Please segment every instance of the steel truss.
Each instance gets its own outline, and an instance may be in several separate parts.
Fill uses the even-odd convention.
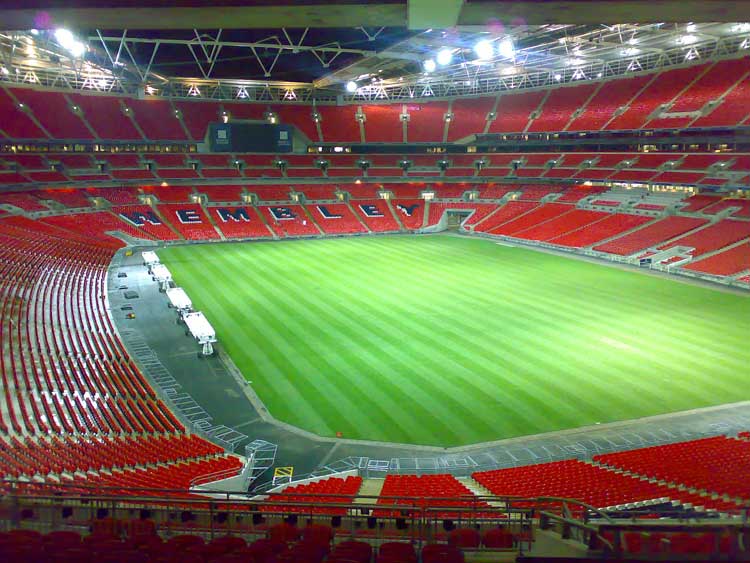
[[[632,49],[633,56],[620,55],[646,27],[611,26],[606,33],[588,30],[573,37],[567,35],[569,26],[551,26],[536,33],[547,42],[534,46],[542,51],[519,49],[512,64],[484,66],[461,63],[433,75],[415,74],[381,80],[374,76],[352,93],[345,92],[341,82],[347,72],[359,72],[390,61],[392,71],[414,65],[429,47],[424,36],[404,41],[380,53],[344,48],[337,44],[305,45],[306,29],[296,41],[287,30],[254,43],[224,42],[221,29],[211,34],[193,29],[195,37],[189,40],[133,38],[124,30],[120,36],[105,36],[98,32],[87,39],[89,54],[85,60],[71,58],[49,39],[34,38],[25,33],[0,33],[0,82],[72,91],[80,90],[146,97],[280,103],[309,103],[332,104],[367,102],[408,102],[447,98],[496,95],[500,93],[606,79],[750,54],[750,25],[744,23],[740,33],[711,34],[713,24],[700,24],[706,27],[695,34],[695,42],[677,45],[673,38],[681,37],[677,30],[663,33],[659,43],[645,41]],[[252,53],[266,76],[272,76],[281,52],[311,52],[325,68],[343,52],[361,55],[361,61],[313,83],[302,82],[212,79],[224,47],[243,47]],[[200,78],[190,79],[163,76],[154,72],[161,46],[166,44],[181,44],[198,69]],[[151,46],[147,62],[137,61],[132,52],[135,44]],[[277,55],[270,63],[264,62],[257,52],[260,48],[275,50]],[[359,29],[369,38],[376,38],[383,30]],[[473,31],[462,40],[469,43],[479,35]],[[34,44],[35,57],[28,57],[29,44]],[[598,52],[587,45],[595,38]]]

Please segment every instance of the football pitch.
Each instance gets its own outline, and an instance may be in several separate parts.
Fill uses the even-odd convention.
[[[578,427],[747,400],[750,359],[750,298],[644,274],[515,247],[502,246],[488,240],[451,235],[395,236],[174,246],[157,252],[181,287],[215,327],[219,341],[275,418],[320,435],[448,447]]]

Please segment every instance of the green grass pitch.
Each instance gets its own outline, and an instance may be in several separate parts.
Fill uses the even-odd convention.
[[[159,251],[160,257],[216,329],[218,339],[276,418],[320,435],[430,445],[449,447],[747,400],[750,357],[750,298],[633,272],[468,237],[433,235],[360,237],[317,240],[180,246]]]

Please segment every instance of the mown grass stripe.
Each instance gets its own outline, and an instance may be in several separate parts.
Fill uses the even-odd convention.
[[[210,317],[226,347],[274,415],[325,435],[343,429],[345,436],[444,445],[455,445],[741,400],[745,367],[750,357],[742,338],[750,328],[748,299],[630,272],[474,239],[445,236],[416,237],[394,236],[174,247],[160,253],[179,281]]]

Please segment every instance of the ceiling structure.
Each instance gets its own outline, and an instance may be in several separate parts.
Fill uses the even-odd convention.
[[[750,24],[725,22],[737,14],[739,2],[671,2],[564,0],[543,2],[462,0],[291,1],[203,0],[30,0],[10,1],[0,11],[3,26],[15,21],[24,31],[0,31],[0,81],[141,95],[239,100],[336,103],[352,101],[390,101],[479,95],[613,77],[669,66],[697,64],[705,60],[750,54]],[[219,15],[194,19],[207,10],[237,16],[222,27],[207,29],[205,24],[219,21]],[[713,5],[711,23],[685,21],[685,16],[706,13],[706,5]],[[631,20],[636,12],[641,23],[611,23],[616,16]],[[115,13],[120,13],[119,26],[113,26]],[[252,25],[239,26],[252,14]],[[625,15],[624,4],[634,10]],[[61,36],[58,29],[72,30]]]
[[[72,28],[190,29],[199,25],[206,28],[263,29],[285,27],[294,21],[295,27],[323,28],[369,26],[403,27],[410,29],[446,28],[456,26],[484,26],[492,23],[536,25],[551,24],[612,24],[636,19],[641,23],[704,21],[739,22],[747,17],[747,0],[376,0],[3,0],[3,26],[9,29],[26,29],[53,26]]]

